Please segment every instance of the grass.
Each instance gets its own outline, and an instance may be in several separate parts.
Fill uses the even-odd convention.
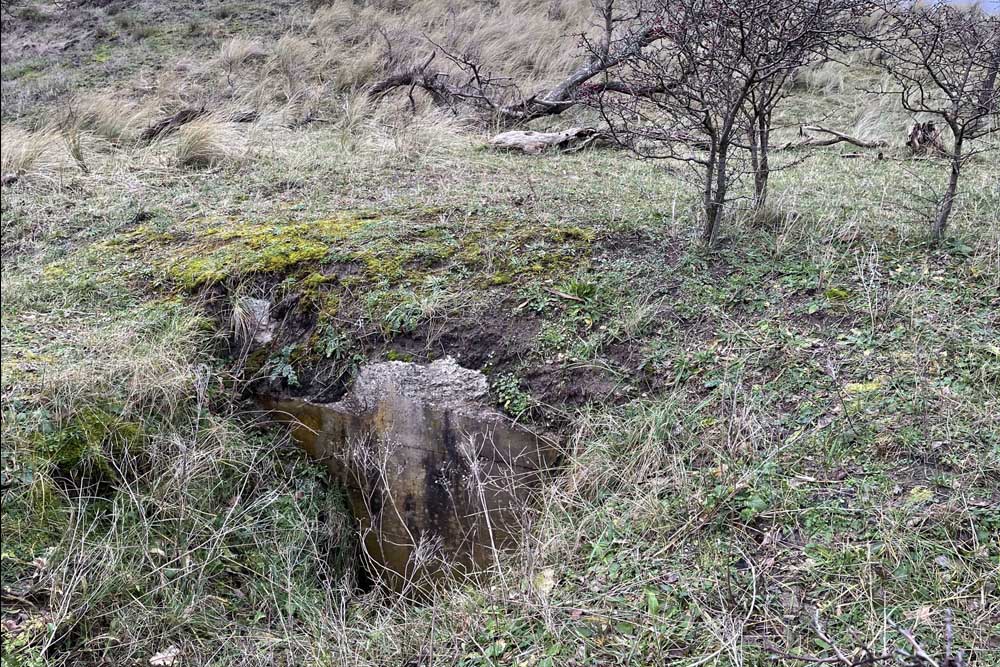
[[[0,153],[0,168],[3,174],[19,177],[31,174],[39,178],[53,178],[65,162],[64,157],[68,157],[63,150],[59,132],[52,130],[44,130],[36,132],[25,132],[11,127],[5,134],[7,138]]]
[[[242,67],[249,62],[265,57],[265,53],[260,45],[254,40],[238,37],[233,37],[227,41],[220,47],[219,56],[220,63],[226,70],[230,78]]]
[[[89,131],[111,142],[118,143],[127,143],[136,141],[138,133],[148,122],[147,113],[126,101],[105,95],[90,95],[81,98],[71,105],[69,123],[78,130]]]
[[[241,134],[234,124],[220,118],[204,117],[186,124],[179,129],[173,143],[173,158],[178,166],[190,168],[204,168],[215,167],[225,162],[238,160],[243,142]]]
[[[803,161],[775,174],[767,225],[736,207],[715,253],[697,247],[696,199],[683,174],[610,151],[528,157],[484,151],[482,134],[433,112],[403,113],[390,103],[371,111],[359,94],[332,97],[312,110],[325,121],[297,125],[305,108],[267,101],[256,124],[202,121],[147,147],[130,140],[132,111],[173,106],[214,85],[223,105],[235,105],[264,78],[315,91],[313,68],[330,52],[323,40],[372,48],[356,13],[389,14],[389,6],[336,3],[294,20],[317,37],[307,58],[291,38],[268,61],[233,36],[276,48],[284,32],[255,23],[204,46],[209,69],[185,73],[178,96],[118,98],[110,119],[78,128],[84,171],[63,134],[32,123],[52,109],[40,97],[4,131],[3,172],[20,176],[3,190],[2,407],[4,665],[139,664],[176,647],[184,664],[699,665],[796,664],[774,653],[819,656],[910,647],[901,627],[933,655],[943,656],[946,624],[970,666],[996,664],[1000,443],[994,421],[1000,407],[996,301],[1000,280],[1000,191],[989,154],[969,163],[948,243],[932,248],[914,205],[947,175],[936,160],[845,159],[835,150],[777,158]],[[448,352],[487,372],[496,404],[514,416],[562,431],[566,463],[523,517],[532,530],[522,548],[498,561],[492,585],[446,585],[419,604],[358,585],[351,519],[338,489],[242,397],[249,380],[264,388],[343,386],[368,359],[429,360]],[[840,106],[839,127],[891,136],[895,121],[877,103],[857,102],[850,75],[831,70],[813,77],[794,107],[806,119]],[[248,298],[295,299],[290,317],[301,325],[280,331],[263,357],[246,354]],[[102,84],[120,82],[115,52],[78,74]],[[114,48],[134,54],[155,41],[148,36]],[[564,26],[572,13],[553,4],[551,21]]]

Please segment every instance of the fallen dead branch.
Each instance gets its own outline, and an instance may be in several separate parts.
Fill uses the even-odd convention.
[[[205,106],[199,108],[186,108],[181,110],[154,123],[145,129],[140,135],[140,140],[146,142],[150,142],[168,135],[174,132],[182,126],[193,121],[206,113]]]
[[[428,39],[434,50],[421,64],[399,71],[372,85],[368,92],[375,101],[397,89],[406,88],[412,104],[414,91],[420,89],[428,94],[436,106],[454,109],[461,105],[488,112],[503,126],[522,124],[543,117],[560,114],[578,103],[577,94],[585,91],[588,96],[604,91],[643,96],[663,92],[654,89],[637,90],[625,83],[611,80],[588,84],[591,79],[617,66],[639,51],[663,38],[662,28],[654,24],[625,40],[613,43],[611,33],[613,27],[610,22],[601,48],[591,54],[562,81],[548,90],[525,97],[511,79],[488,71],[472,57],[454,52]],[[454,71],[435,70],[430,67],[439,53],[453,66]]]
[[[841,143],[848,143],[861,148],[872,149],[888,147],[888,142],[880,140],[876,141],[866,141],[836,130],[816,125],[800,126],[800,135],[805,139],[789,142],[779,147],[779,150],[810,147],[822,147],[835,145]],[[813,136],[816,134],[828,135],[824,138]]]
[[[210,113],[203,105],[199,108],[190,107],[182,109],[148,126],[140,135],[140,140],[147,143],[163,138],[175,132],[181,127]],[[252,110],[240,110],[226,115],[224,119],[230,122],[238,123],[253,122],[259,117],[259,112]]]
[[[551,288],[545,288],[545,292],[546,291],[552,294],[561,298],[578,302],[584,303],[585,300],[577,296],[561,291]]]

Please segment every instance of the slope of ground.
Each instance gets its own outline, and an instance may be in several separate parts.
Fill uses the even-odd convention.
[[[65,112],[60,96],[40,96],[7,68],[24,66],[4,48],[4,172],[17,163],[17,179],[3,188],[3,665],[146,664],[154,657],[192,665],[318,664],[439,665],[775,664],[774,656],[911,649],[907,633],[933,655],[944,655],[946,626],[970,665],[995,665],[1000,647],[996,578],[1000,562],[999,394],[1000,172],[988,154],[970,164],[950,241],[931,248],[913,205],[946,175],[938,160],[842,158],[838,149],[787,156],[796,166],[775,174],[772,218],[756,221],[736,210],[715,253],[699,250],[691,211],[697,198],[684,173],[609,151],[527,157],[486,152],[482,134],[430,109],[410,113],[405,98],[371,111],[348,92],[305,84],[315,106],[268,97],[252,124],[212,116],[148,146],[133,139],[145,124],[198,98],[169,99],[162,80],[141,96],[142,63],[167,72],[185,49],[212,62],[183,80],[216,92],[227,73],[214,58],[235,35],[280,41],[286,27],[234,6],[176,9],[176,23],[200,22],[208,32],[172,33],[162,54],[121,36],[120,70],[94,58],[38,54],[39,79],[74,64],[74,94],[120,100],[140,121],[46,126],[44,117]],[[241,397],[256,389],[333,397],[366,359],[433,359],[447,354],[488,373],[498,404],[518,418],[547,423],[567,434],[567,464],[530,516],[533,536],[485,588],[451,588],[420,604],[357,588],[350,530],[339,492]],[[804,119],[838,109],[840,127],[892,133],[900,128],[853,92],[852,73],[828,66],[809,73],[793,106]],[[280,305],[284,326],[271,349],[249,357],[239,339],[240,308],[247,297],[265,297]],[[289,7],[289,29],[305,31],[333,10]],[[270,51],[247,77],[246,90],[277,81]],[[219,110],[247,102],[241,91],[201,97]],[[42,31],[4,18],[5,29],[25,40]]]

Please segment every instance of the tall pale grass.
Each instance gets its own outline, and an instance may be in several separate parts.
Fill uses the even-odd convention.
[[[105,94],[81,95],[70,107],[69,124],[77,131],[88,131],[116,144],[128,143],[135,140],[138,134],[151,119],[150,109],[121,98]]]
[[[245,136],[235,124],[217,116],[205,116],[181,127],[172,141],[174,162],[179,166],[190,168],[208,168],[235,161],[244,154],[247,144]]]
[[[494,3],[472,3],[457,6],[440,0],[422,0],[409,4],[405,12],[399,11],[398,3],[381,1],[362,5],[339,0],[317,10],[310,25],[310,32],[318,39],[328,66],[333,69],[339,86],[349,87],[423,60],[433,48],[429,40],[457,53],[474,55],[488,67],[530,88],[551,84],[569,72],[579,57],[574,48],[575,36],[587,29],[593,6],[585,0],[565,0],[547,3],[516,0]],[[448,72],[449,66],[443,60],[434,67]]]
[[[268,62],[268,69],[270,76],[276,77],[281,83],[285,98],[289,100],[294,99],[305,84],[307,79],[311,76],[315,53],[312,45],[307,41],[297,36],[290,34],[285,34],[273,45]]]
[[[6,177],[12,176],[21,177],[29,175],[45,178],[54,178],[60,170],[71,164],[71,159],[61,133],[56,129],[52,128],[31,132],[12,127],[6,127],[2,129],[3,140],[0,144],[0,172]]]
[[[230,76],[248,62],[263,60],[266,56],[266,51],[259,41],[241,37],[233,37],[227,41],[220,47],[219,58],[220,63]]]
[[[801,68],[795,75],[793,85],[810,92],[828,95],[843,92],[845,84],[847,67],[835,60]]]

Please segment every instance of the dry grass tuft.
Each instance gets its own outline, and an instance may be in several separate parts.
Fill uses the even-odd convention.
[[[315,13],[310,24],[310,29],[314,34],[334,36],[344,35],[355,23],[355,8],[351,2],[335,2],[334,3],[318,8]]]
[[[406,114],[383,107],[371,120],[370,126],[363,132],[368,138],[369,146],[385,159],[419,161],[443,154],[467,143],[461,132],[462,127],[461,120],[440,110],[432,108],[420,109],[414,114]]]
[[[376,78],[377,73],[380,72],[383,55],[381,47],[374,43],[362,48],[355,49],[351,56],[334,63],[333,69],[334,73],[333,80],[335,87],[341,90],[352,89],[363,85]]]
[[[285,99],[290,100],[294,98],[301,92],[308,77],[314,58],[314,50],[311,44],[302,38],[290,34],[286,34],[277,41],[273,46],[267,68],[269,76],[276,76],[281,83]]]
[[[173,143],[173,159],[178,166],[190,168],[208,168],[237,160],[245,151],[246,143],[245,138],[235,124],[213,116],[208,116],[185,125],[179,130]]]
[[[899,147],[905,143],[906,130],[909,120],[907,116],[896,109],[895,98],[888,96],[882,96],[857,109],[854,121],[853,135],[865,141],[876,141],[881,140],[888,141],[890,145]]]
[[[230,78],[242,67],[249,62],[260,61],[266,57],[266,51],[259,41],[240,37],[233,37],[220,47],[219,58],[220,63]]]
[[[68,124],[78,131],[89,131],[115,144],[124,144],[134,141],[138,133],[148,122],[151,115],[148,110],[128,101],[107,95],[96,94],[79,97],[71,107]]]
[[[573,36],[587,29],[587,20],[592,14],[591,3],[579,0],[540,3],[521,0],[459,7],[433,0],[422,0],[407,7],[403,13],[397,3],[382,1],[361,5],[344,1],[334,2],[317,10],[308,29],[319,41],[325,66],[334,72],[334,84],[342,89],[360,85],[424,59],[432,48],[427,38],[455,52],[473,54],[488,68],[512,77],[528,89],[545,86],[564,76],[578,60]],[[442,59],[435,67],[448,72],[449,66]]]
[[[793,85],[797,88],[810,92],[825,95],[830,95],[843,92],[846,78],[847,68],[839,62],[830,61],[816,65],[802,68],[795,74]]]
[[[3,140],[0,144],[0,172],[6,178],[10,176],[22,177],[28,175],[50,178],[55,176],[57,172],[68,165],[69,159],[61,134],[56,129],[47,129],[35,132],[27,132],[17,128],[3,128]]]

